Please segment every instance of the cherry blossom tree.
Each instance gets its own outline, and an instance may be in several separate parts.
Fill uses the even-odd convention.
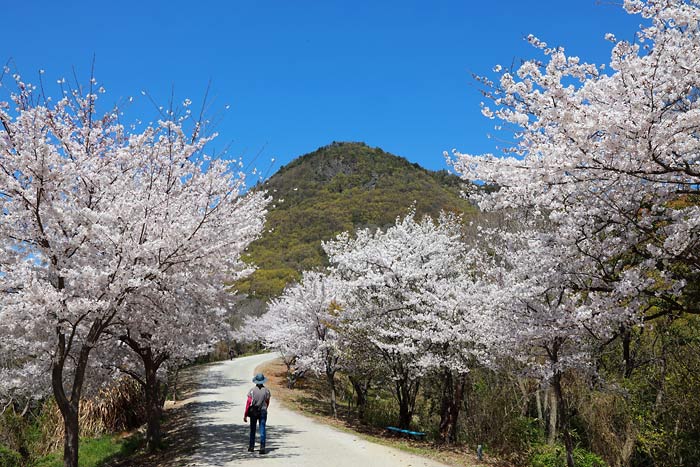
[[[270,313],[266,312],[259,316],[249,316],[243,322],[240,328],[233,335],[235,340],[246,343],[261,343],[265,348],[272,349],[278,353],[286,367],[287,373],[287,386],[290,390],[294,387],[299,373],[295,369],[298,353],[298,343],[295,338],[299,336],[292,332],[288,332],[287,327],[290,323],[285,316],[278,313]]]
[[[469,339],[469,333],[461,333],[451,325],[462,320],[462,314],[448,298],[456,288],[454,283],[446,287],[446,282],[457,279],[463,266],[463,254],[465,247],[462,242],[459,218],[443,214],[437,222],[428,217],[420,221],[415,220],[416,213],[412,212],[403,219],[397,219],[396,224],[385,231],[358,230],[353,238],[347,232],[324,244],[334,273],[343,280],[347,289],[342,305],[343,330],[355,340],[367,342],[380,356],[394,383],[395,395],[399,403],[399,425],[404,429],[410,425],[421,378],[430,369],[446,364],[458,352],[450,349]],[[452,359],[451,364],[459,363],[459,371],[467,371],[460,358]]]
[[[28,367],[50,369],[50,385],[65,423],[64,465],[77,467],[78,445],[78,410],[93,350],[105,340],[106,332],[119,323],[137,323],[138,333],[147,329],[152,319],[153,307],[136,307],[132,297],[160,292],[174,297],[189,275],[210,271],[240,271],[239,253],[262,229],[267,199],[262,193],[242,194],[244,178],[229,161],[209,158],[203,150],[209,139],[201,136],[201,125],[196,124],[192,134],[185,134],[182,118],[165,118],[140,130],[125,128],[119,121],[119,109],[97,115],[98,95],[104,90],[92,79],[89,88],[68,89],[55,103],[16,76],[18,90],[11,101],[0,104],[0,185],[3,219],[0,228],[1,289],[13,291],[2,306],[0,322],[10,324],[2,328],[18,354],[12,372],[29,379]],[[26,330],[24,337],[17,334],[21,328]]]
[[[336,385],[336,373],[343,368],[343,340],[338,331],[341,306],[338,301],[340,292],[339,282],[335,277],[317,272],[305,272],[300,282],[288,287],[280,297],[270,302],[268,312],[260,319],[265,327],[264,340],[265,346],[295,355],[295,363],[298,369],[325,375],[330,389],[330,397],[332,413],[337,418]]]
[[[527,376],[534,377],[544,385],[551,385],[555,401],[551,414],[550,443],[556,438],[557,430],[561,430],[567,452],[567,464],[572,467],[574,445],[569,425],[570,411],[563,390],[563,377],[567,372],[590,373],[594,371],[594,357],[599,339],[610,337],[619,323],[605,320],[620,314],[600,312],[612,304],[607,300],[598,300],[589,293],[582,293],[579,265],[575,258],[570,258],[554,236],[545,232],[523,230],[507,233],[500,231],[491,232],[488,236],[492,259],[485,259],[480,265],[482,283],[478,295],[482,303],[482,323],[487,327],[482,334],[491,358],[497,363],[499,359],[515,359],[525,368]]]
[[[428,302],[431,315],[431,325],[425,332],[429,350],[429,359],[423,362],[438,378],[442,392],[440,404],[440,421],[438,427],[438,442],[443,443],[457,443],[458,421],[468,383],[469,373],[476,363],[485,361],[489,358],[486,353],[489,336],[488,315],[483,312],[486,309],[482,287],[482,279],[479,273],[482,262],[482,251],[476,248],[472,239],[466,238],[463,245],[452,245],[452,252],[459,263],[452,264],[453,270],[435,282]]]
[[[611,33],[605,37],[613,43],[609,67],[592,65],[531,35],[528,40],[545,55],[543,60],[527,60],[516,70],[503,72],[497,84],[483,77],[486,97],[492,101],[481,109],[487,117],[501,120],[505,129],[513,129],[517,144],[506,149],[511,157],[475,156],[455,152],[453,164],[467,179],[487,181],[501,187],[495,194],[480,197],[482,208],[514,208],[526,216],[547,217],[557,232],[558,242],[588,260],[589,290],[606,289],[617,294],[636,293],[645,281],[644,296],[665,301],[664,313],[697,312],[697,301],[683,294],[685,284],[694,281],[698,273],[698,224],[700,210],[695,199],[700,178],[697,170],[700,141],[697,137],[700,71],[696,61],[700,50],[700,2],[679,0],[661,1],[626,0],[624,6],[628,13],[641,15],[646,22],[637,35],[635,43],[619,40]]]
[[[366,341],[356,334],[351,334],[342,327],[338,329],[343,338],[343,360],[344,358],[343,372],[348,378],[353,388],[355,399],[355,408],[357,416],[360,420],[364,420],[367,412],[370,390],[378,383],[379,377],[383,374],[381,362],[381,358],[373,348]]]
[[[168,385],[168,370],[196,357],[210,352],[213,344],[227,339],[231,335],[227,320],[233,296],[223,285],[232,276],[218,271],[210,273],[184,270],[176,286],[159,284],[157,290],[142,290],[130,297],[123,316],[108,332],[115,340],[105,352],[113,353],[101,359],[121,372],[129,375],[140,384],[145,395],[147,420],[146,449],[153,450],[161,445],[161,434],[160,421]]]

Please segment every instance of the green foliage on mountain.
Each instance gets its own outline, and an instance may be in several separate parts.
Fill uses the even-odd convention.
[[[251,276],[237,284],[237,291],[264,299],[278,295],[288,283],[299,278],[301,271],[322,268],[328,263],[321,246],[321,241],[331,239],[343,231],[353,231],[358,228],[382,228],[394,223],[397,216],[404,216],[414,204],[419,217],[425,214],[436,215],[442,210],[464,213],[466,218],[471,217],[477,210],[460,195],[464,183],[459,178],[445,171],[429,171],[405,159],[368,146],[363,143],[334,143],[297,158],[255,189],[265,189],[273,198],[262,237],[249,247],[246,260],[258,266],[258,270]]]

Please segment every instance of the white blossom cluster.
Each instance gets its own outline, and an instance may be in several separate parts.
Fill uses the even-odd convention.
[[[159,121],[136,133],[120,124],[118,108],[101,115],[96,114],[98,94],[67,93],[52,106],[16,76],[18,92],[0,106],[0,202],[3,210],[0,225],[0,288],[3,294],[0,317],[0,399],[21,393],[37,397],[52,390],[59,402],[79,398],[83,389],[100,383],[96,369],[133,368],[133,362],[119,339],[127,335],[168,359],[186,358],[203,351],[227,332],[222,323],[229,299],[223,285],[251,271],[240,260],[241,252],[262,230],[268,200],[262,192],[245,193],[244,178],[233,162],[207,156],[204,148],[209,138],[185,131],[183,119]]]
[[[429,371],[447,371],[465,375],[477,354],[483,353],[478,307],[480,303],[467,284],[477,287],[472,268],[475,258],[464,242],[461,219],[451,215],[443,215],[436,221],[427,216],[418,222],[412,212],[384,231],[360,230],[352,236],[346,233],[323,245],[332,264],[328,273],[306,272],[299,283],[288,287],[281,297],[270,302],[268,311],[261,317],[246,323],[243,333],[260,340],[269,348],[280,352],[288,366],[325,375],[332,388],[334,374],[339,370],[363,379],[373,373],[395,390],[408,420],[421,379]]]
[[[697,304],[683,296],[687,285],[700,271],[700,209],[697,204],[700,152],[700,2],[693,0],[627,0],[624,7],[631,14],[640,14],[645,20],[634,42],[620,40],[610,33],[606,38],[613,43],[608,66],[588,64],[531,36],[529,40],[545,58],[527,61],[514,71],[503,71],[496,82],[486,78],[480,80],[491,106],[483,105],[484,113],[502,122],[503,128],[512,130],[516,143],[505,157],[453,153],[450,161],[465,179],[489,183],[498,188],[496,192],[473,195],[484,210],[508,210],[520,233],[494,232],[492,246],[502,259],[499,269],[492,269],[504,282],[491,296],[508,295],[498,315],[512,323],[512,332],[502,334],[513,348],[518,349],[531,361],[549,361],[545,374],[552,374],[569,365],[586,368],[585,338],[601,339],[610,337],[620,326],[628,327],[648,320],[647,311],[660,303],[673,313],[698,312]]]

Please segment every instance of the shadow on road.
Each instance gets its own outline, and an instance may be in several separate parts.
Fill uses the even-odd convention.
[[[234,407],[242,407],[242,404],[217,400],[211,401],[198,401],[188,404],[188,409],[190,413],[190,423],[197,422],[195,447],[188,456],[188,460],[196,465],[205,464],[211,466],[222,466],[232,462],[259,457],[259,436],[256,436],[256,451],[252,453],[248,452],[249,426],[244,424],[223,423],[218,415],[222,412],[232,411]],[[267,441],[265,458],[289,458],[296,456],[295,452],[297,447],[289,444],[288,435],[297,432],[289,427],[277,426],[273,424],[267,427]],[[226,392],[227,388],[251,383],[238,379],[227,378],[221,371],[210,370],[205,381],[200,384],[193,395],[197,396],[216,395]]]
[[[210,370],[208,377],[199,383],[191,395],[195,397],[205,394],[212,394],[216,392],[215,390],[221,390],[227,387],[231,387],[247,383],[247,381],[232,378],[225,376],[223,372],[218,370]]]
[[[208,423],[212,421],[210,416],[216,413],[228,410],[233,407],[240,405],[230,402],[216,400],[212,401],[202,401],[190,402],[188,405],[189,410],[203,423]]]
[[[220,400],[202,401],[192,400],[193,397],[216,396],[226,392],[229,387],[250,383],[246,381],[226,377],[222,372],[210,369],[205,379],[201,377],[202,368],[194,368],[188,375],[188,383],[184,403],[168,410],[163,424],[164,440],[164,449],[154,453],[141,453],[120,461],[109,463],[109,467],[157,467],[214,466],[219,467],[263,456],[259,454],[259,437],[256,437],[256,452],[248,453],[249,425],[239,424],[223,423],[219,414],[239,409],[242,415],[242,404]],[[290,443],[288,435],[299,432],[286,426],[274,426],[274,419],[267,429],[267,454],[263,457],[274,458],[291,458],[297,456],[299,447]]]
[[[201,453],[198,449],[190,456],[190,460],[196,463],[203,463],[213,466],[223,466],[231,462],[261,456],[257,451],[259,447],[259,438],[256,439],[256,452],[252,453],[248,452],[249,428],[243,425],[233,424],[221,424],[219,425],[206,425],[198,429],[198,444],[201,448]],[[286,437],[297,431],[284,427],[269,426],[267,432],[267,447],[268,453],[263,457],[274,458],[290,458],[296,456],[295,450],[296,446],[292,446],[285,442]]]

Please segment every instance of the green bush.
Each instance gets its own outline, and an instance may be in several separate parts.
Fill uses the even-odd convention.
[[[399,416],[398,411],[398,407],[394,400],[386,396],[378,400],[374,398],[368,401],[365,413],[364,421],[372,426],[383,427],[397,425]]]
[[[19,451],[25,444],[25,433],[28,423],[24,418],[13,410],[6,410],[0,417],[0,446],[15,451]]]
[[[566,467],[566,450],[564,446],[560,445],[539,445],[534,450],[529,463],[529,467]],[[608,467],[606,463],[598,456],[582,448],[576,448],[573,453],[574,459],[574,464],[578,467]]]
[[[544,431],[540,426],[538,421],[533,418],[520,416],[506,420],[503,426],[503,437],[508,446],[522,452],[526,452],[531,446],[535,446],[543,442],[545,436]]]
[[[22,458],[20,454],[15,451],[0,445],[0,467],[22,467]]]

